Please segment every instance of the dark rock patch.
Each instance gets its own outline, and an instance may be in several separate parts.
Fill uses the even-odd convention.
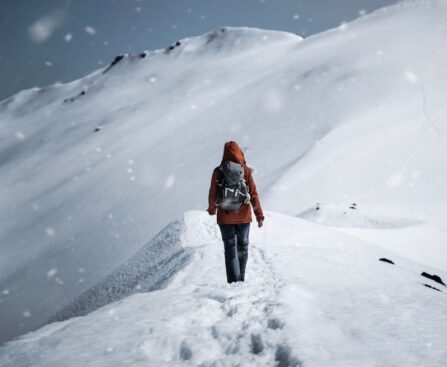
[[[424,272],[422,272],[421,275],[422,276],[432,280],[436,282],[445,286],[446,286],[444,282],[443,281],[440,276],[432,274],[434,275]]]
[[[64,103],[68,103],[73,102],[79,98],[85,95],[86,95],[86,91],[84,90],[81,91],[81,92],[76,95],[75,96],[64,99]]]
[[[351,204],[352,205],[348,208],[355,210],[357,209],[357,205],[358,204],[355,203]]]
[[[428,284],[424,284],[424,286],[437,291],[441,292],[441,290]]]
[[[121,55],[117,55],[110,65],[104,70],[102,74],[104,74],[110,70],[113,67],[121,61],[122,61],[125,56],[125,54],[119,54]]]
[[[167,47],[166,52],[169,52],[180,46],[181,46],[181,42],[180,41],[176,41],[176,43],[172,45],[168,46],[168,49]]]
[[[379,261],[385,262],[391,264],[395,265],[393,264],[395,264],[393,261],[386,258],[380,258]]]

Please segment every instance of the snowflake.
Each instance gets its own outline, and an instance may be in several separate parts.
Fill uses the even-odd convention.
[[[51,269],[47,272],[47,277],[50,278],[54,276],[54,274],[55,276],[58,270],[57,268],[53,268]]]
[[[88,24],[85,28],[85,32],[91,35],[95,35],[97,32],[95,28],[89,25]]]
[[[64,38],[65,42],[69,42],[71,41],[73,37],[71,33],[67,33],[69,34],[66,34]]]
[[[26,319],[27,318],[31,317],[31,312],[27,310],[26,309],[23,313],[23,315]]]
[[[410,71],[405,71],[404,74],[405,79],[411,83],[415,83],[418,82],[418,78],[417,78],[416,74]]]
[[[49,227],[45,229],[46,234],[50,237],[53,237],[55,234],[55,232],[53,228]]]
[[[63,22],[65,17],[65,13],[59,10],[40,18],[33,23],[28,29],[29,35],[32,41],[39,43],[44,42],[49,39],[54,32]]]
[[[174,185],[175,181],[175,176],[173,175],[169,175],[171,176],[168,176],[165,182],[165,188],[168,189],[172,187]]]

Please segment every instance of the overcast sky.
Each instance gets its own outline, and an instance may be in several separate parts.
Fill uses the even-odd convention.
[[[0,0],[0,101],[23,89],[77,79],[110,62],[117,53],[131,53],[165,47],[178,39],[201,34],[222,26],[248,26],[294,32],[305,37],[339,25],[342,21],[349,21],[373,10],[397,2],[397,0]]]

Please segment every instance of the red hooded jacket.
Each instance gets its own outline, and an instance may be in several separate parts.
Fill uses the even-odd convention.
[[[242,205],[241,208],[235,211],[226,211],[216,206],[219,172],[218,166],[215,168],[212,175],[208,199],[209,203],[208,210],[209,214],[215,214],[217,209],[217,224],[233,224],[248,223],[252,221],[251,206],[253,209],[257,221],[264,220],[263,212],[260,203],[254,180],[252,174],[251,169],[247,167],[243,152],[237,143],[233,141],[225,143],[222,162],[231,161],[243,165],[244,169],[244,176],[250,195],[250,204]]]

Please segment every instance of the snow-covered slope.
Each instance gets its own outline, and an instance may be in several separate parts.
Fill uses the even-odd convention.
[[[261,230],[253,227],[246,283],[226,284],[222,246],[216,223],[205,212],[187,212],[179,221],[166,227],[164,231],[182,239],[182,244],[193,253],[190,263],[178,273],[166,289],[147,293],[140,293],[100,309],[86,316],[52,324],[5,345],[0,351],[0,365],[7,367],[36,366],[152,366],[156,367],[180,365],[200,366],[343,366],[445,366],[447,326],[445,287],[420,276],[422,266],[335,230],[281,214],[267,213],[266,227]],[[377,261],[382,256],[391,257],[397,265]],[[444,293],[425,287],[425,283],[443,289]]]
[[[69,84],[24,91],[0,103],[0,247],[2,255],[0,259],[0,340],[6,340],[37,327],[96,285],[137,252],[168,223],[187,210],[205,208],[211,170],[220,160],[221,148],[226,140],[233,139],[245,146],[248,163],[257,168],[256,180],[265,208],[300,216],[319,202],[346,207],[355,200],[367,218],[385,218],[393,223],[426,223],[432,232],[445,237],[447,209],[447,182],[445,152],[446,113],[443,98],[446,88],[444,35],[447,31],[447,4],[442,0],[407,2],[362,18],[347,25],[304,40],[294,34],[245,28],[226,28],[198,37],[182,40],[168,49],[124,57],[107,71],[101,70]],[[447,253],[427,253],[421,236],[406,236],[413,258],[424,252],[423,263],[441,268],[436,261]],[[402,256],[406,256],[406,247],[399,245],[391,248]],[[387,246],[389,242],[378,239],[380,245]]]

